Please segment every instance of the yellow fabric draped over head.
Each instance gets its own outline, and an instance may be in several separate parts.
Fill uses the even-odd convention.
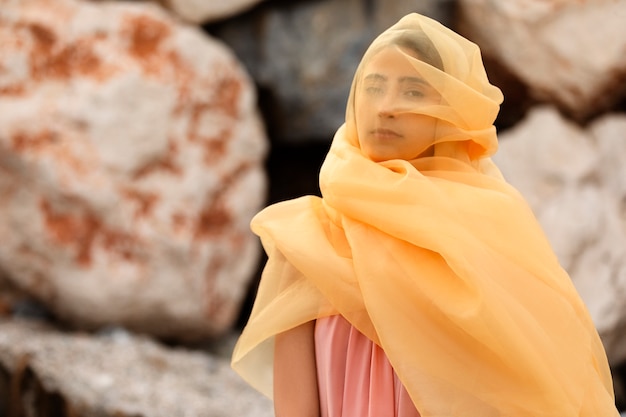
[[[233,368],[256,389],[272,397],[273,336],[301,324],[324,316],[340,314],[374,342],[381,346],[423,417],[480,416],[531,416],[536,417],[617,416],[608,364],[601,342],[587,311],[565,271],[561,267],[535,218],[520,194],[505,182],[488,157],[498,149],[494,122],[502,97],[500,90],[488,81],[477,46],[428,17],[410,14],[379,36],[368,49],[356,72],[347,107],[346,122],[336,134],[319,176],[322,198],[308,196],[269,206],[252,219],[252,230],[259,235],[269,257],[251,316],[236,346],[232,361]],[[395,50],[437,98],[421,102],[414,90],[401,88],[391,110],[395,119],[412,118],[418,122],[410,133],[429,144],[412,158],[378,160],[363,150],[373,128],[364,127],[378,118],[359,114],[381,85],[368,85],[369,76],[370,65],[384,51]]]

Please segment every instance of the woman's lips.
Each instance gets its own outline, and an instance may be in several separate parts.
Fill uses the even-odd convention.
[[[391,139],[400,138],[402,135],[390,129],[382,128],[378,128],[371,131],[371,132],[376,138],[381,139]]]

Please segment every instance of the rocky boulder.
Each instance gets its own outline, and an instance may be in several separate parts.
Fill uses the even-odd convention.
[[[575,119],[583,120],[607,110],[626,95],[626,8],[623,1],[579,1],[557,0],[539,1],[517,0],[498,1],[488,0],[460,0],[459,5],[460,29],[462,33],[479,44],[484,54],[497,60],[526,84],[536,98],[556,104]]]
[[[27,0],[3,2],[0,13],[0,246],[0,267],[16,285],[33,295],[61,317],[86,328],[115,324],[164,337],[195,338],[219,334],[232,325],[256,266],[259,249],[257,239],[249,232],[249,220],[264,202],[266,183],[262,165],[267,145],[263,126],[257,114],[254,86],[233,54],[221,43],[193,27],[183,26],[151,3],[91,3],[72,0]]]
[[[119,329],[98,335],[64,333],[36,322],[16,320],[0,322],[0,415],[107,417],[181,417],[194,416],[217,417],[273,417],[272,402],[251,388],[230,368],[228,360],[202,352],[179,348],[168,348],[146,338],[133,335]]]
[[[223,19],[238,14],[260,2],[262,0],[240,0],[218,1],[194,0],[159,0],[163,4],[175,14],[188,22],[199,23],[204,23]]]

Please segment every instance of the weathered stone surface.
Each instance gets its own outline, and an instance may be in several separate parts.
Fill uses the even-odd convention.
[[[354,0],[320,0],[315,2],[263,3],[252,12],[207,29],[231,46],[246,66],[261,89],[261,103],[272,139],[277,141],[300,142],[313,139],[330,142],[336,130],[344,122],[346,102],[355,69],[363,53],[373,38],[408,13],[414,11],[433,17],[445,23],[450,21],[453,1],[449,0],[432,0],[416,2],[407,0],[376,1]]]
[[[13,308],[20,300],[23,296],[20,292],[8,278],[4,274],[0,268],[0,317],[7,316],[13,313]]]
[[[47,397],[57,393],[57,401],[66,412],[61,415],[87,417],[118,417],[122,416],[147,417],[247,417],[273,417],[271,401],[249,387],[230,367],[226,359],[214,357],[202,352],[176,348],[166,348],[146,338],[139,337],[119,330],[96,336],[62,333],[34,322],[22,321],[0,321],[0,369],[4,368],[9,375],[13,398],[8,407],[36,408]]]
[[[626,95],[626,0],[571,1],[567,0],[460,0],[459,5],[460,26],[463,33],[480,45],[484,54],[492,56],[499,60],[531,88],[537,98],[554,103],[574,117],[581,120],[600,113],[609,108]]]
[[[623,162],[626,158],[626,115],[607,114],[584,130],[567,121],[552,107],[538,107],[520,125],[500,135],[501,148],[494,158],[505,176],[526,198],[536,214],[564,267],[568,272],[588,307],[604,343],[611,363],[615,364],[626,361],[626,166]]]
[[[16,284],[37,297],[63,318],[84,326],[116,324],[161,336],[191,338],[218,334],[232,325],[257,263],[258,242],[249,230],[249,220],[264,202],[266,183],[261,162],[268,144],[257,112],[254,88],[244,70],[225,46],[194,28],[179,25],[152,3],[92,3],[69,0],[3,0],[0,11],[0,205],[0,265]]]
[[[254,6],[262,0],[223,0],[217,1],[195,0],[161,0],[159,1],[171,10],[177,15],[187,21],[195,23],[205,23],[229,17],[234,15]]]

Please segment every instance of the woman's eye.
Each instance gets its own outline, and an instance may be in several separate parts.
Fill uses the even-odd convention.
[[[425,96],[425,94],[420,90],[408,90],[404,92],[404,95],[409,97],[412,98],[421,98]]]
[[[383,93],[383,89],[379,87],[374,86],[370,86],[365,88],[365,92],[370,95],[379,95]]]

